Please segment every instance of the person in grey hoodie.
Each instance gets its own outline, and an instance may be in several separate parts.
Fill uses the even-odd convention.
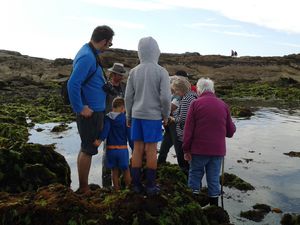
[[[145,153],[146,155],[146,164],[147,168],[146,175],[147,182],[146,187],[146,191],[148,195],[154,195],[160,193],[155,181],[157,165],[157,143],[162,140],[162,121],[166,125],[170,114],[171,104],[171,93],[169,75],[166,69],[162,67],[158,64],[160,53],[159,47],[155,39],[151,37],[146,37],[141,39],[140,40],[138,46],[138,56],[140,60],[140,64],[133,68],[129,73],[125,95],[125,101],[127,125],[132,127],[131,137],[134,142],[134,149],[132,159],[131,171],[133,191],[140,193],[144,190],[140,180],[141,174],[142,160]]]

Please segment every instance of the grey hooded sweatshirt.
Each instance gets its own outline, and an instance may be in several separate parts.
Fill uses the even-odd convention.
[[[127,119],[131,121],[131,118],[154,120],[158,120],[169,117],[171,105],[171,95],[169,74],[166,69],[157,64],[160,54],[159,46],[154,38],[150,37],[145,37],[140,40],[138,46],[138,55],[140,62],[140,64],[130,70],[125,93],[125,103]]]

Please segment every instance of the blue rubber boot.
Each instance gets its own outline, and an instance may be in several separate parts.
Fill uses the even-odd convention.
[[[141,178],[141,168],[131,168],[132,185],[132,190],[136,193],[142,193],[143,191],[143,186],[142,186],[140,178]]]
[[[157,195],[160,193],[160,189],[159,188],[156,184],[155,179],[156,181],[156,170],[154,169],[147,169],[146,174],[147,182],[147,186],[146,191],[148,196],[152,196]]]

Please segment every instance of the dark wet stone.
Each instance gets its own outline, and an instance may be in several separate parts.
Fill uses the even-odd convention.
[[[233,187],[237,188],[239,190],[243,191],[254,190],[255,188],[250,184],[233,174],[224,173],[224,186],[226,186],[230,188]],[[220,176],[220,182],[222,178]]]
[[[300,214],[284,214],[280,222],[283,225],[299,225],[300,223]]]
[[[291,152],[287,153],[282,153],[286,155],[287,155],[291,157],[300,157],[300,152],[289,151]]]
[[[265,212],[264,212],[257,210],[250,210],[248,211],[242,211],[240,214],[240,216],[256,222],[260,222],[264,219],[265,215]]]
[[[67,124],[63,123],[62,123],[58,125],[53,127],[51,131],[52,132],[60,132],[65,131],[69,129]]]

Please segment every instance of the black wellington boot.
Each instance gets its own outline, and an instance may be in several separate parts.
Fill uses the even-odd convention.
[[[209,197],[210,206],[211,205],[219,206],[218,205],[218,197]]]

